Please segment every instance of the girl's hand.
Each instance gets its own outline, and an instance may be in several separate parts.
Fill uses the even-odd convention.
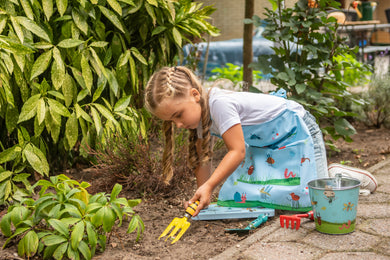
[[[207,182],[198,188],[194,195],[189,201],[185,203],[185,207],[187,207],[192,203],[198,200],[200,201],[199,205],[193,215],[193,217],[197,216],[200,210],[205,208],[211,203],[211,199],[212,191],[213,191],[212,187],[207,184]]]

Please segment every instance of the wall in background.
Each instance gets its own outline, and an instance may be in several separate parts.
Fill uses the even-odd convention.
[[[221,30],[221,35],[212,39],[213,41],[226,40],[236,38],[243,38],[243,24],[245,8],[245,0],[196,0],[197,2],[201,2],[205,5],[213,5],[217,10],[212,15],[213,21],[213,25]],[[385,9],[390,8],[390,0],[377,0],[378,5],[373,15],[373,19],[382,21],[380,23],[387,23],[385,12]],[[255,0],[255,14],[264,19],[265,8],[271,8],[271,5],[268,0]],[[353,0],[340,0],[344,9],[353,8],[349,7]],[[291,7],[297,0],[286,0],[285,3],[287,7]]]

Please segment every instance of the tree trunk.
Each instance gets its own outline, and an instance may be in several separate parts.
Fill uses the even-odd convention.
[[[252,68],[249,68],[249,64],[252,63],[253,59],[253,41],[252,43],[253,35],[253,24],[252,23],[248,24],[244,24],[243,47],[243,81],[248,83],[244,85],[244,91],[248,91],[249,87],[253,85],[253,72]],[[254,0],[245,0],[245,18],[249,18],[250,19],[253,17],[254,13]]]

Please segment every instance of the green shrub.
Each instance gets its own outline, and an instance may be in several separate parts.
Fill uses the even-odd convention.
[[[34,171],[47,177],[50,171],[54,171],[71,166],[75,159],[88,156],[88,147],[94,148],[97,143],[106,144],[106,139],[114,133],[126,132],[136,139],[140,136],[145,138],[148,130],[149,113],[142,109],[142,95],[143,87],[151,74],[161,66],[173,64],[181,51],[182,44],[188,42],[191,37],[201,37],[202,33],[217,34],[217,29],[209,24],[206,20],[215,9],[187,0],[173,1],[163,0],[112,0],[108,1],[86,0],[37,0],[33,1],[21,0],[0,0],[0,183],[0,187],[6,188],[0,192],[0,204],[16,198],[21,188],[26,192],[28,175]],[[18,190],[16,183],[22,184]]]
[[[322,128],[324,134],[330,135],[334,140],[341,137],[350,142],[350,136],[356,132],[352,125],[347,121],[347,117],[355,115],[349,111],[344,111],[337,106],[338,101],[349,100],[356,103],[362,103],[362,101],[354,99],[347,89],[348,85],[344,80],[342,71],[349,73],[349,68],[366,74],[367,66],[358,66],[354,63],[337,61],[337,57],[348,55],[355,57],[356,50],[349,48],[345,38],[341,38],[337,33],[338,23],[334,17],[327,18],[327,8],[338,8],[340,4],[333,0],[316,0],[316,7],[308,7],[308,0],[298,0],[292,8],[283,8],[283,0],[270,0],[275,10],[266,9],[265,17],[266,26],[262,36],[275,42],[275,54],[260,56],[257,63],[252,64],[252,68],[261,70],[265,74],[270,73],[274,76],[270,80],[275,85],[288,91],[290,98],[300,103],[327,127]],[[254,23],[259,24],[263,22],[259,17],[254,17]]]
[[[371,67],[366,64],[359,62],[353,55],[349,54],[341,54],[332,58],[336,61],[335,69],[331,72],[337,75],[338,78],[342,78],[344,82],[351,86],[362,86],[369,82],[370,78],[372,74]]]
[[[367,90],[362,92],[361,96],[366,102],[363,107],[359,106],[355,107],[356,113],[360,115],[360,119],[368,125],[373,126],[379,128],[383,126],[390,128],[390,102],[389,104],[390,96],[390,76],[388,75],[382,77],[376,76],[372,77],[371,81],[367,85]]]
[[[209,78],[210,81],[214,81],[218,79],[227,79],[231,80],[234,84],[241,83],[243,80],[243,67],[230,63],[226,63],[226,67],[222,67],[220,68],[218,67],[213,69],[211,72],[215,74]],[[261,71],[253,71],[253,81],[255,85],[262,77]],[[242,91],[242,87],[241,85],[241,89]]]
[[[144,230],[144,224],[140,217],[134,213],[132,208],[141,202],[138,200],[129,200],[118,197],[122,187],[117,183],[110,194],[100,193],[91,196],[85,189],[90,185],[85,182],[79,183],[63,175],[49,177],[51,181],[43,180],[38,181],[32,188],[40,187],[39,196],[36,200],[30,198],[11,206],[1,220],[0,224],[2,233],[8,238],[4,244],[3,249],[12,242],[18,243],[18,256],[29,258],[35,255],[41,256],[45,259],[53,258],[58,259],[66,258],[71,259],[91,259],[99,248],[104,252],[107,238],[107,234],[111,232],[114,226],[120,227],[124,217],[131,217],[127,232],[129,233],[137,231],[137,241]]]

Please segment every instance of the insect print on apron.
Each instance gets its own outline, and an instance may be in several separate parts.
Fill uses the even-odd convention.
[[[218,205],[232,207],[254,207],[259,206],[284,210],[307,211],[311,209],[309,194],[307,183],[311,180],[317,178],[316,165],[314,154],[314,149],[313,140],[307,127],[303,119],[292,110],[287,109],[275,118],[267,122],[258,125],[242,126],[246,145],[246,155],[244,160],[238,168],[230,175],[221,188],[218,199]]]

